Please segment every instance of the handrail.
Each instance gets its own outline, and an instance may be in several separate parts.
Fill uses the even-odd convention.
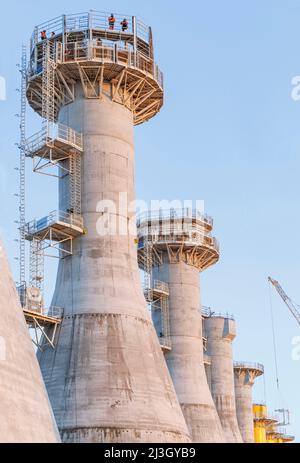
[[[32,36],[32,40],[37,44],[40,40],[40,33],[45,30],[47,37],[50,37],[53,31],[57,35],[61,35],[67,33],[81,32],[86,30],[93,29],[112,32],[122,33],[133,35],[135,31],[133,27],[134,21],[134,17],[126,14],[114,14],[116,20],[115,22],[113,31],[109,27],[109,23],[108,19],[111,13],[91,10],[92,11],[87,12],[60,16],[47,21],[40,24],[35,27]],[[139,19],[136,18],[136,36],[148,44],[150,43],[150,28]],[[122,31],[121,23],[125,18],[128,23],[128,28],[126,31]]]
[[[213,311],[210,307],[202,306],[201,308],[200,306],[200,311],[203,317],[210,318],[223,318],[228,319],[234,321],[235,319],[234,315],[233,314],[218,312]]]
[[[37,220],[35,219],[25,225],[25,234],[30,235],[37,233],[46,229],[52,226],[58,222],[62,222],[71,226],[75,226],[83,229],[83,219],[80,215],[72,213],[68,213],[63,211],[53,211],[47,216]]]
[[[49,123],[46,128],[45,126],[39,131],[34,134],[26,140],[26,152],[30,154],[36,151],[41,148],[46,144],[55,140],[59,140],[65,142],[69,144],[73,147],[81,151],[83,150],[83,137],[81,133],[79,133],[63,124],[59,123]]]
[[[50,306],[46,314],[48,317],[53,318],[61,319],[63,316],[64,309],[56,306]]]
[[[64,63],[83,61],[93,59],[101,62],[118,63],[127,67],[140,70],[152,76],[163,89],[164,81],[163,73],[150,57],[146,55],[140,50],[135,50],[131,47],[120,42],[115,43],[107,41],[86,38],[66,43],[56,42],[53,53],[53,58],[55,62]],[[30,77],[38,75],[42,72],[42,54],[33,55],[30,61],[29,72]]]
[[[139,229],[137,234],[139,239],[138,249],[142,249],[144,246],[146,241],[157,244],[162,243],[184,243],[188,244],[201,246],[202,245],[208,248],[210,248],[218,252],[220,251],[220,246],[218,240],[214,237],[204,234],[203,231],[199,231],[192,227],[188,230],[174,230],[170,229],[166,230],[153,230],[149,229],[143,232],[143,230]]]
[[[164,209],[166,210],[161,209],[157,211],[150,211],[144,212],[139,215],[137,219],[137,226],[139,227],[143,222],[148,221],[155,221],[159,220],[163,221],[167,220],[184,219],[195,219],[200,221],[205,222],[212,226],[213,226],[213,218],[197,209],[189,208],[182,208],[180,209]]]
[[[158,280],[154,280],[153,285],[153,289],[159,291],[161,291],[165,293],[169,293],[169,285],[165,282]]]
[[[235,361],[234,364],[234,369],[241,369],[256,370],[261,372],[264,373],[264,365],[261,364],[256,362],[240,361]]]

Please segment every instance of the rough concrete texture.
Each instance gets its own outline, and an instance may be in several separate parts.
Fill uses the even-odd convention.
[[[246,369],[245,370],[237,369],[239,370],[234,370],[235,394],[237,417],[240,431],[244,442],[247,443],[254,443],[254,428],[252,406],[253,402],[252,393],[252,387],[254,383],[255,376],[251,371]]]
[[[82,162],[82,213],[87,234],[75,240],[73,256],[60,260],[53,305],[64,308],[64,318],[55,350],[49,350],[39,355],[40,364],[63,441],[74,442],[190,442],[188,432],[143,295],[137,261],[137,248],[134,235],[116,233],[100,236],[96,227],[103,215],[97,205],[100,200],[111,200],[119,207],[119,192],[128,193],[128,203],[135,198],[134,187],[134,158],[133,115],[126,107],[111,101],[110,97],[105,95],[100,99],[84,99],[80,85],[76,87],[77,97],[75,102],[61,109],[59,121],[84,134],[84,152]],[[128,226],[130,219],[135,226],[135,219],[125,206],[124,210],[111,212],[109,218]],[[60,181],[60,210],[67,210],[66,178]]]
[[[207,338],[207,353],[211,359],[210,375],[211,391],[222,425],[227,442],[232,443],[238,443],[243,442],[237,420],[235,400],[233,365],[232,342],[236,334],[235,321],[221,317],[209,317],[205,319],[205,334]]]
[[[220,421],[208,385],[204,367],[203,356],[202,323],[199,311],[199,271],[194,267],[181,262],[172,264],[168,263],[168,258],[165,254],[165,264],[153,268],[153,278],[169,283],[170,296],[169,303],[170,331],[172,346],[172,350],[166,354],[166,360],[186,421],[194,442],[225,442]]]
[[[33,346],[18,297],[14,282],[9,269],[2,242],[0,240],[0,417],[0,442],[5,443],[58,443],[60,439],[34,350]]]

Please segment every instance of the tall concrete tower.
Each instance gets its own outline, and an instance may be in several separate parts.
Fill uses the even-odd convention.
[[[33,224],[29,229],[29,235],[40,244],[39,249],[43,249],[45,244],[59,247],[60,257],[56,287],[52,305],[63,308],[64,314],[55,349],[49,349],[39,354],[39,361],[63,442],[189,442],[188,432],[143,295],[137,261],[137,247],[134,211],[121,202],[125,199],[129,204],[135,199],[134,168],[134,126],[147,121],[157,113],[163,104],[163,77],[154,61],[151,29],[136,18],[95,12],[85,14],[63,16],[36,27],[31,40],[31,58],[27,94],[31,106],[44,117],[47,135],[39,144],[33,140],[30,147],[32,157],[46,160],[45,164],[60,164],[59,195],[59,211]]]
[[[257,377],[263,375],[264,371],[263,365],[257,363],[243,362],[234,362],[235,395],[237,416],[239,427],[244,443],[254,443],[254,434],[253,411],[253,405],[252,388]]]
[[[210,371],[210,377],[211,391],[221,422],[227,442],[242,442],[242,438],[239,429],[236,412],[233,365],[232,342],[236,334],[236,327],[235,322],[232,317],[212,315],[205,318],[204,322],[205,330],[205,336],[207,340],[207,353],[211,360]]]
[[[147,214],[140,219],[138,228],[139,244],[139,259],[140,265],[148,274],[151,266],[152,272],[152,279],[151,286],[155,290],[161,286],[160,281],[168,284],[169,300],[169,322],[167,323],[163,310],[159,318],[155,309],[153,319],[159,337],[165,341],[167,328],[167,336],[171,339],[169,344],[164,343],[166,361],[189,429],[191,433],[193,442],[225,442],[220,422],[208,385],[204,368],[203,351],[202,321],[199,312],[200,289],[199,284],[199,273],[218,261],[219,255],[219,249],[217,241],[210,235],[213,226],[212,219],[197,212],[183,209]]]
[[[57,443],[60,439],[36,357],[22,311],[14,282],[9,269],[2,242],[0,240],[0,409],[1,413],[0,428],[0,442],[5,443]]]

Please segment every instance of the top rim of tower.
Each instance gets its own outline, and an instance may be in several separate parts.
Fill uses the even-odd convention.
[[[131,35],[136,35],[138,39],[150,45],[152,40],[152,34],[151,27],[136,16],[117,13],[117,14],[94,10],[90,10],[85,12],[69,14],[63,14],[41,23],[35,26],[30,39],[31,44],[39,40],[40,34],[41,32],[45,31],[47,35],[54,33],[58,36],[65,28],[67,32],[73,32],[85,29],[97,29],[109,31],[109,17],[113,14],[115,19],[113,32],[122,32],[121,22],[125,19],[128,21],[128,29],[126,30],[126,34]]]
[[[120,102],[132,110],[136,126],[150,119],[160,110],[163,104],[163,74],[154,60],[153,40],[151,27],[146,25],[143,21],[134,16],[115,14],[113,23],[109,19],[112,14],[90,10],[89,12],[60,16],[35,26],[30,41],[30,52],[29,65],[27,71],[27,96],[29,103],[35,111],[41,114],[42,100],[43,96],[41,90],[44,71],[44,62],[43,58],[45,51],[44,45],[48,43],[51,49],[49,55],[55,66],[55,119],[57,119],[60,107],[70,99],[73,84],[77,80],[88,86],[86,97],[91,98],[101,97],[96,93],[105,92],[103,83],[108,82],[112,85],[112,92],[114,100]]]
[[[264,365],[256,362],[242,361],[234,361],[234,370],[250,370],[256,372],[256,376],[260,376],[264,374]]]

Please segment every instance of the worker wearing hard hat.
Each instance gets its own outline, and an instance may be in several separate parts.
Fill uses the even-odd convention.
[[[122,22],[120,24],[122,28],[122,32],[126,32],[124,31],[128,30],[128,22],[126,18],[124,18]]]
[[[108,18],[109,28],[110,30],[114,30],[115,22],[116,20],[113,13],[112,13],[110,17]]]

